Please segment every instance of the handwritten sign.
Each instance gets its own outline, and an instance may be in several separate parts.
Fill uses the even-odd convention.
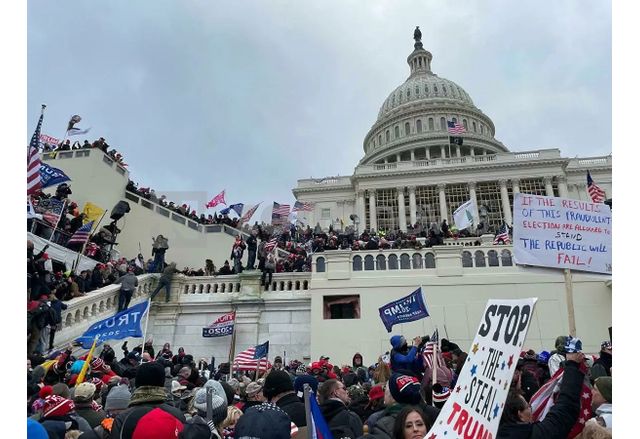
[[[221,316],[217,319],[209,326],[202,329],[202,337],[219,337],[223,336],[232,335],[234,327],[235,319],[235,312],[231,312]]]
[[[490,300],[486,307],[477,333],[469,350],[467,358],[451,396],[444,405],[433,427],[427,434],[426,439],[483,438],[495,438],[506,399],[519,356],[532,318],[536,297],[517,300]]]
[[[611,273],[612,220],[610,207],[605,204],[562,198],[541,196],[518,193],[514,198],[514,256],[516,264],[522,264],[558,268],[564,268],[601,273]]]

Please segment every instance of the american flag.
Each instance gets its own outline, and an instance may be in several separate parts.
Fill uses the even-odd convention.
[[[305,211],[312,211],[314,206],[314,203],[296,201],[293,207],[292,212]]]
[[[32,137],[28,148],[27,161],[27,195],[33,194],[40,190],[42,185],[41,181],[40,170],[41,163],[39,153],[39,141],[41,129],[43,121],[44,111],[44,105],[38,121],[36,129]]]
[[[240,222],[240,223],[244,223],[249,221],[254,214],[261,203],[262,202],[260,202],[250,209],[241,217]]]
[[[272,224],[283,224],[287,222],[288,216],[290,212],[290,205],[286,204],[280,204],[274,201],[273,205],[272,216]]]
[[[430,341],[426,343],[425,347],[422,354],[425,361],[426,366],[431,369],[433,368],[433,355],[434,349],[439,352],[439,337],[437,328],[431,337],[430,336]],[[444,363],[441,354],[437,351],[436,357],[437,367],[440,368],[444,366]]]
[[[64,208],[66,201],[61,201],[54,198],[48,200],[46,209],[43,214],[43,219],[51,224],[55,226],[59,220]]]
[[[281,234],[276,234],[269,239],[265,245],[264,249],[267,253],[272,251],[277,245],[278,241],[280,240]]]
[[[84,225],[77,230],[68,241],[68,244],[84,244],[88,239],[92,229],[94,221],[90,221],[90,222]]]
[[[588,192],[591,198],[593,203],[602,203],[605,198],[605,192],[598,186],[594,182],[591,176],[589,170],[587,173],[587,186]]]
[[[501,241],[505,244],[510,244],[511,242],[508,230],[506,224],[503,224],[500,228],[494,239],[493,244],[494,245],[498,245]]]
[[[463,125],[462,125],[456,121],[447,121],[447,131],[451,134],[457,135],[458,134],[462,134],[466,132],[466,130]]]
[[[261,372],[265,372],[272,367],[271,363],[265,358],[255,359],[256,352],[256,348],[263,345],[259,345],[248,349],[237,354],[233,362],[233,368],[236,370],[256,370],[257,367]]]

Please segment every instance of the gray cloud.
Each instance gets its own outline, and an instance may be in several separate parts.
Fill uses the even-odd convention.
[[[362,154],[362,141],[388,94],[408,77],[407,55],[411,52],[413,27],[420,24],[425,47],[433,53],[433,72],[460,84],[496,125],[497,138],[512,150],[559,147],[565,156],[605,155],[611,151],[611,5],[600,1],[531,2],[491,1],[459,4],[443,1],[347,1],[319,2],[247,1],[236,4],[209,1],[105,2],[29,0],[28,5],[28,134],[33,130],[41,101],[48,104],[44,133],[61,137],[69,115],[77,113],[85,118],[79,126],[92,126],[92,137],[103,136],[125,156],[135,181],[162,191],[207,191],[211,196],[226,187],[228,202],[293,202],[291,191],[299,178],[351,174]]]

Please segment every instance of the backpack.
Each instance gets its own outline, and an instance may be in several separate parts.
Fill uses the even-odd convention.
[[[41,303],[34,311],[31,320],[28,316],[28,325],[33,324],[37,327],[35,328],[42,330],[47,326],[56,324],[56,314],[54,310],[50,306],[45,303]]]

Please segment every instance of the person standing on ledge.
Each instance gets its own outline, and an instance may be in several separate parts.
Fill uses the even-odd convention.
[[[163,287],[166,291],[166,296],[165,303],[168,303],[170,300],[170,295],[171,281],[174,273],[179,272],[176,268],[176,263],[172,261],[164,270],[159,280],[159,283],[155,290],[151,293],[150,300],[153,300],[154,298]]]
[[[159,234],[156,239],[152,237],[153,242],[152,249],[152,256],[155,256],[154,262],[155,272],[160,273],[164,271],[165,265],[165,254],[169,247],[168,243],[168,239]]]

